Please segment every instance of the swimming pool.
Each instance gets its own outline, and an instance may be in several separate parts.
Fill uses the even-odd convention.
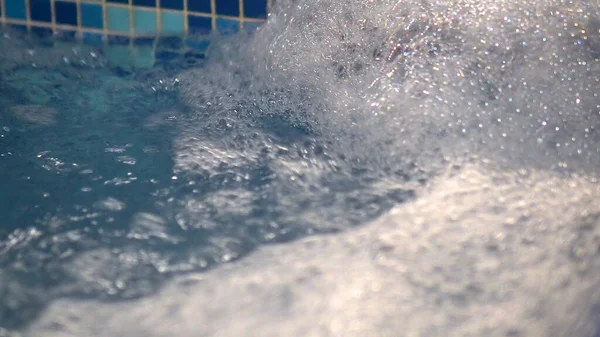
[[[352,1],[345,5],[323,0],[277,3],[270,18],[257,33],[210,37],[206,56],[175,52],[162,62],[140,65],[139,53],[128,47],[83,45],[31,38],[9,30],[2,39],[0,171],[4,185],[0,194],[0,292],[0,333],[30,336],[514,336],[595,336],[598,332],[598,249],[600,234],[597,178],[599,165],[598,54],[598,5],[540,1],[524,9],[518,2],[370,2]]]
[[[73,59],[65,64],[57,46],[50,50],[57,63],[45,66],[36,61],[48,59],[45,49],[36,48],[31,62],[5,71],[2,171],[7,185],[3,192],[3,267],[6,325],[11,328],[41,309],[40,305],[57,296],[84,295],[99,298],[132,298],[153,292],[162,280],[173,274],[202,270],[244,256],[258,245],[295,239],[310,234],[332,232],[376,217],[394,204],[412,198],[413,190],[407,186],[368,188],[370,176],[345,169],[341,160],[330,155],[325,144],[307,130],[276,116],[265,116],[239,121],[224,116],[212,118],[191,113],[177,98],[178,79],[155,69],[142,69],[123,78],[104,57],[109,51],[66,44],[61,52]],[[5,50],[13,48],[15,53],[26,53],[29,49],[11,46],[7,36]],[[78,53],[93,59],[94,63],[83,65]],[[209,123],[188,131],[184,125]],[[82,48],[75,55],[71,48]]]

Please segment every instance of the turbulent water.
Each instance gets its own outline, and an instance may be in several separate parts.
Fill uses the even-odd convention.
[[[266,23],[255,34],[213,39],[203,65],[122,78],[107,71],[105,55],[89,50],[69,50],[69,68],[60,48],[35,51],[11,42],[0,57],[3,69],[3,110],[2,179],[14,184],[0,192],[5,218],[0,234],[0,294],[7,299],[0,307],[0,325],[22,336],[148,336],[562,336],[595,337],[600,336],[600,65],[600,6],[596,1],[520,0],[382,1],[278,0]],[[40,101],[41,94],[21,83],[43,72],[52,98]]]

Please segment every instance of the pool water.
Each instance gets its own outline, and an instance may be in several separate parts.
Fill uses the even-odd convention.
[[[600,145],[600,5],[588,1],[536,0],[371,1],[278,0],[265,24],[254,35],[212,36],[204,58],[175,53],[151,66],[142,53],[114,46],[88,46],[37,40],[7,31],[0,41],[0,180],[0,334],[37,337],[292,336],[549,336],[597,337],[599,332],[600,282]]]
[[[40,47],[34,39],[30,45],[22,46],[7,32],[3,47],[18,55],[31,53],[29,61],[10,60],[10,53],[2,61],[2,117],[0,173],[4,188],[0,190],[1,223],[0,230],[1,328],[18,328],[31,319],[52,299],[65,296],[86,296],[103,299],[133,298],[154,292],[162,281],[175,274],[202,270],[243,257],[260,245],[293,240],[310,234],[335,232],[346,227],[358,225],[413,197],[413,189],[409,185],[373,186],[376,177],[345,164],[344,160],[328,153],[327,144],[301,126],[275,116],[261,116],[238,123],[230,119],[217,117],[211,125],[188,131],[184,125],[201,123],[199,117],[181,102],[176,71],[142,67],[125,75],[104,58],[110,50],[70,44],[48,48]]]

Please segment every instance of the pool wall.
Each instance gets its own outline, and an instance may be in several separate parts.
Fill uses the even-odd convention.
[[[129,42],[134,39],[151,38],[157,36],[180,36],[192,33],[204,34],[214,31],[225,33],[235,32],[241,29],[249,30],[256,29],[265,18],[271,5],[271,0],[0,0],[0,22],[4,25],[14,26],[31,30],[44,34],[51,34],[67,37],[77,37],[87,41]]]
[[[27,31],[35,36],[50,37],[60,40],[77,40],[87,44],[111,46],[109,56],[113,64],[117,64],[122,68],[144,68],[183,57],[192,64],[204,58],[204,53],[209,44],[208,35],[213,32],[228,34],[243,30],[249,32],[256,30],[265,19],[273,0],[0,0],[0,25],[8,29]]]

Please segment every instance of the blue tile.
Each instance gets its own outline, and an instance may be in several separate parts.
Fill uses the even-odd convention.
[[[48,22],[52,22],[51,9],[51,5],[50,0],[30,0],[30,10],[31,20],[35,21]]]
[[[191,15],[188,15],[188,22],[189,30],[194,33],[200,33],[205,34],[209,33],[212,29],[212,19],[208,17],[204,17]]]
[[[80,5],[82,26],[84,27],[102,29],[103,27],[103,13],[102,6],[98,4],[81,3]]]
[[[188,2],[188,10],[191,11],[199,12],[204,13],[211,13],[211,9],[210,0],[187,0]],[[218,1],[220,0],[215,0]]]
[[[52,41],[47,39],[53,37],[53,32],[51,28],[41,27],[31,27],[31,30],[32,34],[38,38],[46,41],[46,43],[43,43],[48,46],[52,46],[53,42],[49,42]]]
[[[266,18],[267,14],[267,0],[244,0],[244,16],[252,18]]]
[[[123,36],[113,35],[109,35],[108,37],[108,41],[109,45],[128,45],[130,41],[129,37]]]
[[[155,63],[155,59],[154,52],[152,47],[137,47],[132,50],[134,65],[139,68],[146,68],[151,67]]]
[[[134,45],[137,46],[151,46],[155,43],[154,42],[155,39],[151,37],[144,37],[140,38],[135,38],[133,42]]]
[[[157,47],[157,49],[173,49],[177,50],[182,48],[183,46],[183,39],[179,37],[161,37],[158,42]]]
[[[239,5],[239,0],[217,0],[216,3],[216,13],[219,15],[236,16],[236,17],[240,16]]]
[[[204,52],[206,48],[205,49],[186,52],[184,55],[184,64],[188,66],[195,66],[201,64],[205,59],[206,58]]]
[[[180,13],[163,11],[161,13],[161,32],[168,34],[181,34],[185,33],[184,18],[183,13]]]
[[[244,22],[243,27],[244,25],[244,30],[249,33],[252,33],[256,31],[262,24],[258,22]]]
[[[82,35],[82,39],[85,44],[97,46],[103,44],[104,39],[103,35],[99,33],[95,33],[83,32]]]
[[[138,9],[134,9],[134,29],[136,33],[141,34],[151,34],[157,32],[157,19],[155,11],[151,11]]]
[[[61,29],[57,31],[55,35],[55,38],[62,41],[75,41],[77,32],[74,30],[67,30]]]
[[[132,0],[132,4],[135,6],[141,6],[156,7],[156,0]]]
[[[155,55],[157,63],[167,63],[176,59],[182,56],[181,55],[181,54],[175,52],[163,51],[156,51]]]
[[[21,19],[26,19],[26,9],[25,0],[4,0],[5,4],[6,15],[8,18]]]
[[[127,8],[108,6],[107,9],[107,19],[108,29],[112,31],[121,32],[129,32],[130,28],[129,15],[129,11]]]
[[[105,0],[108,2],[116,3],[127,4],[129,3],[129,0]]]
[[[57,1],[54,3],[55,9],[56,22],[60,24],[72,25],[77,26],[78,22],[77,15],[77,4],[72,2]]]
[[[190,38],[187,38],[185,42],[186,46],[195,50],[205,52],[208,47],[210,43],[210,41],[205,39],[204,40],[200,40],[189,37]]]
[[[233,34],[237,33],[239,30],[239,21],[237,20],[225,19],[221,18],[217,18],[216,21],[216,27],[219,32],[224,35]]]
[[[179,10],[183,10],[183,4],[184,0],[161,0],[160,3],[160,7],[162,8]]]
[[[26,33],[27,31],[28,30],[26,25],[13,24],[9,24],[7,25],[12,31]]]

